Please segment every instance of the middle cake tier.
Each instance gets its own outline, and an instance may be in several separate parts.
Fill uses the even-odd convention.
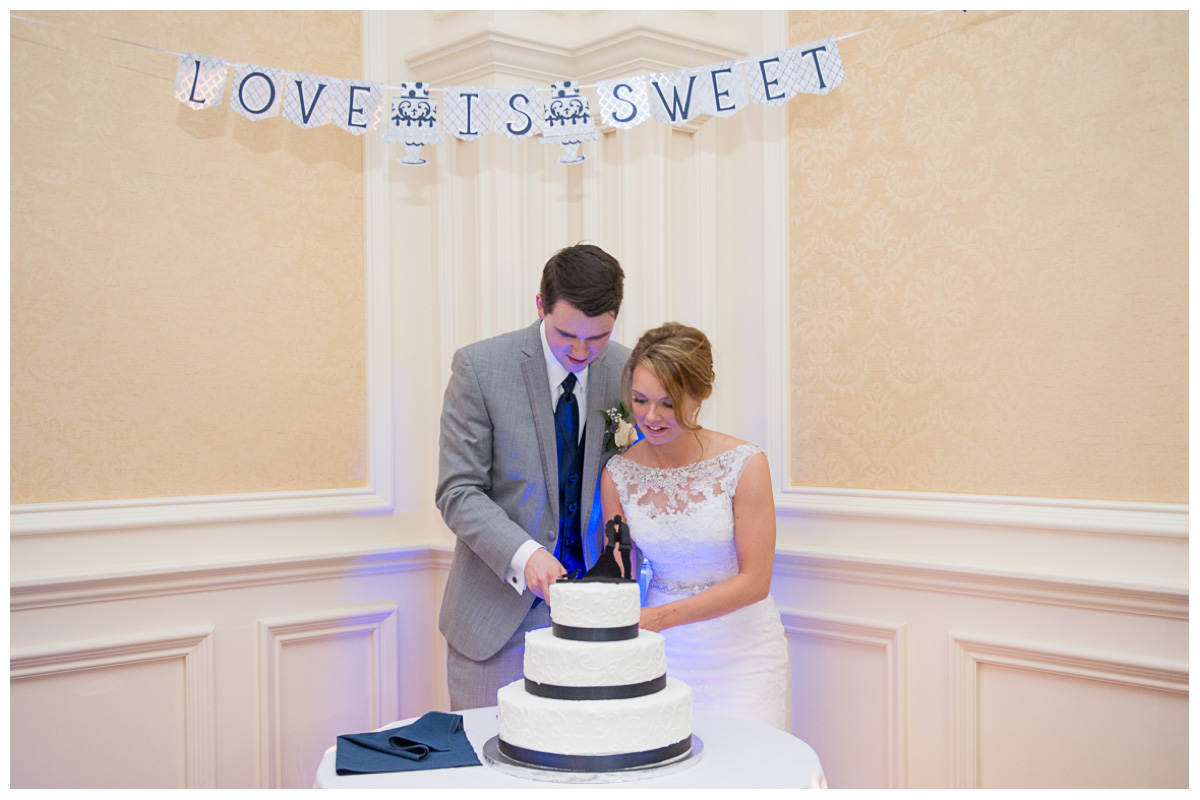
[[[666,673],[665,641],[661,634],[640,629],[636,638],[609,642],[591,642],[557,638],[548,627],[528,632],[525,637],[524,676],[528,681],[549,686],[576,687],[610,687],[639,685],[662,678]]]

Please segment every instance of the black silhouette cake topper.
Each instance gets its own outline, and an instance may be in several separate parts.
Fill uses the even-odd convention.
[[[631,562],[631,551],[632,547],[629,528],[620,515],[617,515],[606,524],[606,537],[608,542],[602,555],[591,569],[581,578],[575,579],[581,582],[633,582]],[[620,571],[623,565],[624,572]]]

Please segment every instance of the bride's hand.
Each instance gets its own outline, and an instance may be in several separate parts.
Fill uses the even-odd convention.
[[[665,616],[663,612],[660,608],[648,607],[641,608],[639,627],[643,629],[655,632],[660,632],[667,627]]]

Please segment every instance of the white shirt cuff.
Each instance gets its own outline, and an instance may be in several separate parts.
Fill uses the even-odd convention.
[[[525,567],[530,557],[536,550],[545,548],[532,539],[523,544],[514,555],[505,576],[505,582],[519,594],[525,592],[526,584],[524,573]]]

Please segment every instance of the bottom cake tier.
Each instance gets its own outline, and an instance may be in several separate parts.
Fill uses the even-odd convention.
[[[569,700],[541,697],[527,693],[522,679],[505,686],[498,691],[498,736],[501,752],[514,759],[543,766],[573,769],[620,769],[653,763],[685,754],[690,748],[692,717],[692,692],[690,686],[668,676],[665,688],[653,694],[635,698],[608,700]]]

